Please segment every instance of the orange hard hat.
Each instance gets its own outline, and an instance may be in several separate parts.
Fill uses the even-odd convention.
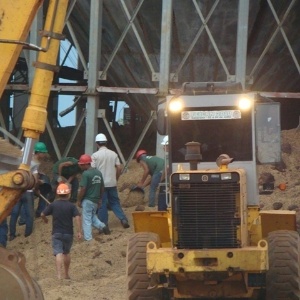
[[[65,195],[70,194],[71,191],[69,186],[67,184],[63,183],[62,183],[58,185],[56,192],[59,195]]]
[[[280,183],[278,186],[278,187],[281,191],[285,191],[287,186],[286,185],[285,183]]]
[[[136,154],[136,159],[138,163],[140,161],[140,157],[143,155],[147,154],[146,150],[138,150]]]
[[[92,161],[91,156],[87,154],[82,154],[84,155],[81,155],[79,159],[78,164],[90,164]]]

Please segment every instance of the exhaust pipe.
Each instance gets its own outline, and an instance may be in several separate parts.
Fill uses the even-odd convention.
[[[190,170],[197,170],[197,166],[198,164],[202,159],[202,157],[200,149],[201,144],[197,142],[189,142],[185,144],[186,148],[186,151],[185,160],[190,162]]]

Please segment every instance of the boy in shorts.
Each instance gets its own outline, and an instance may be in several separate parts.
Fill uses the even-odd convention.
[[[81,217],[76,205],[69,201],[71,192],[70,187],[66,184],[62,183],[58,185],[56,192],[59,198],[49,205],[45,209],[41,214],[41,216],[45,223],[48,223],[47,215],[52,215],[52,243],[53,253],[55,257],[57,274],[58,279],[62,279],[61,270],[63,266],[65,271],[64,278],[66,279],[70,279],[69,273],[69,269],[71,261],[70,252],[73,242],[73,218],[75,218],[77,230],[77,235],[78,239],[82,239]]]

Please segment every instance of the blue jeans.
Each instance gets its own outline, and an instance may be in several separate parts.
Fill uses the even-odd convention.
[[[149,204],[147,204],[151,207],[153,207],[155,206],[155,202],[156,192],[158,187],[161,180],[162,173],[160,172],[152,175],[151,180],[149,194]]]
[[[12,210],[11,215],[9,226],[10,234],[11,237],[16,237],[16,228],[17,220],[18,218],[22,207],[24,207],[25,219],[25,237],[29,236],[32,232],[33,231],[34,217],[34,205],[33,207],[34,197],[33,192],[25,192],[20,199],[15,205]]]
[[[109,205],[113,212],[120,221],[124,220],[128,221],[127,218],[122,209],[118,195],[117,187],[106,187],[102,198],[102,202],[101,206],[98,211],[98,217],[101,221],[107,225],[108,223],[108,210],[107,206]]]
[[[39,198],[38,206],[35,213],[36,217],[40,217],[41,214],[46,207],[47,205],[46,201],[40,197]],[[42,196],[46,197],[45,195]]]
[[[0,246],[6,247],[7,243],[8,227],[7,223],[7,219],[5,218],[0,225]]]
[[[42,180],[43,180],[43,185],[42,183],[39,187],[39,190],[40,194],[46,198],[50,199],[51,198],[52,188],[51,186],[49,177],[47,175],[39,173],[39,179]],[[35,213],[36,217],[40,217],[41,214],[46,207],[47,206],[47,202],[41,197],[39,197],[38,205]]]
[[[92,238],[92,226],[98,229],[101,229],[105,227],[105,224],[101,222],[98,218],[96,213],[97,209],[97,204],[87,199],[83,199],[82,204],[82,224],[84,239],[88,241],[93,239]]]

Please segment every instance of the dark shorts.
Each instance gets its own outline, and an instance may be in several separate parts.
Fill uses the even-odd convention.
[[[52,243],[53,253],[56,257],[56,255],[61,253],[66,254],[70,253],[71,248],[73,243],[73,235],[71,234],[66,234],[56,233],[52,235]]]

